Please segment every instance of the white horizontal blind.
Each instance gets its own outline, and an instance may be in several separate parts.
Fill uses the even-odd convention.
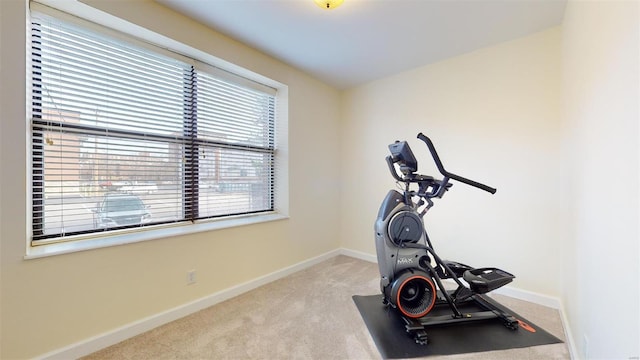
[[[272,96],[228,83],[203,72],[199,72],[197,77],[198,91],[198,110],[197,114],[198,142],[201,153],[199,160],[201,164],[200,186],[215,186],[219,192],[209,191],[200,197],[199,216],[216,216],[232,213],[250,211],[259,211],[273,208],[273,196],[274,100]],[[215,201],[220,193],[236,193],[235,197],[224,202]]]
[[[199,72],[190,64],[151,51],[48,16],[33,15],[31,32],[32,92],[32,200],[33,244],[63,240],[69,236],[175,222],[274,210],[274,96]]]

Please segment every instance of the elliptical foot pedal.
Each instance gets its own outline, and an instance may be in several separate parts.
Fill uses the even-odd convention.
[[[480,268],[465,271],[463,275],[464,280],[469,283],[472,291],[479,294],[483,294],[501,287],[511,282],[515,277],[515,276],[503,270],[496,268]]]
[[[465,271],[474,269],[471,266],[453,261],[444,260],[443,263],[450,271],[451,269],[452,274],[445,272],[442,274],[438,274],[443,278],[450,278],[454,277],[458,278],[462,277]]]

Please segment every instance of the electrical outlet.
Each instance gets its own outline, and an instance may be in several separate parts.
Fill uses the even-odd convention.
[[[187,272],[187,285],[195,284],[196,282],[196,272],[195,270],[191,270]]]

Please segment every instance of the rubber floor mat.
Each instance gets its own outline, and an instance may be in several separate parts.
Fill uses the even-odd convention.
[[[428,335],[428,344],[422,345],[416,343],[414,337],[405,330],[405,324],[395,309],[382,304],[382,294],[365,296],[353,296],[354,301],[382,357],[388,359],[421,357],[431,355],[446,355],[519,348],[563,342],[556,337],[491,299],[488,299],[501,308],[506,310],[518,319],[526,324],[517,330],[510,330],[503,325],[502,321],[498,319],[429,327],[426,331]],[[460,308],[460,312],[469,312],[475,309]],[[440,311],[451,311],[446,308]]]

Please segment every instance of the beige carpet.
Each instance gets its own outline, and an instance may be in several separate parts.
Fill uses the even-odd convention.
[[[344,256],[337,256],[312,267],[171,323],[165,325],[90,355],[83,359],[379,359],[380,355],[353,301],[350,296],[377,294],[379,290],[377,265],[372,263]],[[527,348],[439,357],[428,357],[430,359],[570,359],[566,343]],[[495,294],[494,298],[524,317],[561,339],[565,339],[559,314],[557,310]]]

